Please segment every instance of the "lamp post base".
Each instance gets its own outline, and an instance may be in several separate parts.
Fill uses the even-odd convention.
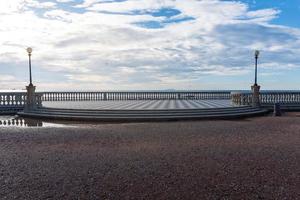
[[[35,92],[36,86],[32,85],[34,84],[28,84],[30,85],[26,86],[27,94],[26,98],[27,98],[26,100],[25,111],[29,111],[33,110],[37,108],[36,103],[36,97]]]
[[[252,95],[253,93],[252,100],[252,106],[255,107],[259,107],[261,106],[260,101],[260,86],[256,84],[255,83],[252,87],[251,85]]]

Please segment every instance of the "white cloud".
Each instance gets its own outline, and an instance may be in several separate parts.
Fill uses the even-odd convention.
[[[64,3],[75,2],[75,0],[55,0],[60,3]]]
[[[17,79],[13,76],[11,75],[10,75],[0,75],[0,81],[12,81]]]
[[[24,1],[22,0],[11,0],[9,1],[0,1],[0,14],[11,14],[17,12],[19,12],[24,6]]]
[[[33,0],[26,0],[26,4],[24,4],[28,7],[38,8],[47,9],[55,8],[57,4],[54,2],[41,2]]]
[[[180,83],[187,86],[186,79],[193,80],[195,85],[202,76],[239,76],[251,73],[252,55],[254,48],[263,50],[262,58],[267,70],[269,66],[279,65],[296,66],[300,64],[299,55],[300,34],[298,29],[271,25],[270,20],[278,16],[279,11],[275,9],[269,9],[249,11],[248,5],[234,1],[204,0],[200,1],[194,0],[177,1],[169,0],[164,1],[154,0],[131,0],[119,2],[99,0],[87,0],[71,9],[60,8],[59,3],[72,1],[66,0],[57,0],[58,4],[51,2],[43,2],[31,0],[0,1],[0,67],[13,63],[19,65],[26,63],[27,59],[25,49],[28,45],[33,47],[33,65],[40,74],[55,73],[64,76],[64,80],[56,77],[50,77],[53,81],[46,84],[37,76],[35,77],[42,87],[58,88],[65,83],[79,88],[81,83],[86,86],[93,83],[97,83],[97,89],[107,88],[116,89],[121,88],[141,89],[146,86],[158,88],[181,87]],[[154,16],[150,13],[162,8],[171,8],[181,11],[179,15],[171,17],[159,16]],[[139,23],[149,22],[166,23],[160,29],[141,28],[135,24]],[[164,21],[181,19],[187,16],[194,19],[175,23],[169,23]],[[276,56],[274,61],[274,55],[279,54],[285,57]],[[139,9],[139,14],[133,14]],[[76,9],[82,9],[78,13]]]
[[[95,83],[99,82],[99,83],[108,81],[112,80],[108,77],[103,75],[87,74],[81,75],[76,75],[70,74],[72,75],[65,75],[72,81],[77,81],[90,83],[97,82]]]

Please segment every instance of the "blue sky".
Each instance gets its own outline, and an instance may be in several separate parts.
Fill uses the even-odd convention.
[[[239,1],[201,0],[70,0],[12,0],[0,2],[0,89],[23,89],[28,82],[28,73],[26,47],[30,46],[34,49],[33,56],[33,79],[39,90],[108,90],[173,89],[248,89],[253,82],[254,49],[262,50],[259,62],[259,82],[263,89],[299,89],[300,81],[298,77],[300,73],[300,11],[300,0],[243,0]]]
[[[272,19],[272,23],[280,25],[290,26],[293,27],[300,28],[300,20],[298,20],[300,15],[299,13],[300,11],[300,0],[243,0],[240,2],[244,2],[248,4],[250,8],[251,9],[255,10],[259,9],[272,8],[280,10],[281,12],[277,18],[273,20]]]

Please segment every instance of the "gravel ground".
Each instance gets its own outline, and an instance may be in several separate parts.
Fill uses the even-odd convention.
[[[201,121],[150,123],[113,124],[91,125],[76,125],[76,127],[16,128],[0,128],[0,199],[92,199],[106,199],[110,200],[127,199],[244,199],[300,199],[300,117],[296,114],[279,118],[267,117],[227,121]]]

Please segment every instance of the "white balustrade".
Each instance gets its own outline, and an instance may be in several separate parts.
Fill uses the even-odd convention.
[[[38,107],[42,107],[42,102],[47,101],[103,101],[110,100],[114,101],[129,100],[229,100],[231,99],[234,104],[239,105],[251,105],[252,101],[252,93],[248,92],[241,92],[215,91],[192,92],[147,92],[36,92],[36,102]],[[265,91],[261,91],[260,98],[261,104],[273,104],[277,103],[290,104],[300,104],[300,91],[275,91],[271,92]],[[11,109],[22,109],[26,103],[26,92],[12,92],[10,93],[6,92],[4,93],[0,93],[0,111],[10,108]]]
[[[23,106],[25,104],[26,100],[26,93],[0,93],[0,107],[18,106]]]
[[[265,105],[278,103],[287,104],[300,104],[300,90],[299,92],[291,91],[284,91],[272,92],[264,91],[260,93],[260,103]],[[252,93],[234,92],[232,93],[231,94],[231,98],[233,103],[239,105],[251,105],[252,101]]]
[[[206,91],[208,92],[45,92],[41,93],[42,95],[41,100],[44,101],[92,101],[111,100],[115,101],[126,100],[153,100],[184,99],[190,99],[201,100],[208,99],[206,100],[213,99],[231,99],[230,92],[224,91],[216,92],[212,92]]]

